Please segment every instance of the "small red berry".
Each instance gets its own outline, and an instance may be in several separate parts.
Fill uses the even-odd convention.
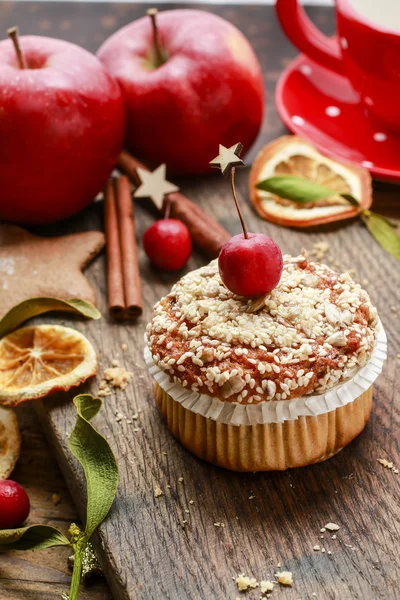
[[[28,496],[23,488],[16,482],[9,480],[2,480],[0,483],[0,529],[10,529],[20,526],[28,517],[30,510],[30,502]]]
[[[274,289],[280,281],[283,265],[282,253],[277,244],[269,236],[259,233],[249,233],[246,239],[243,234],[236,235],[229,239],[222,247],[219,257],[219,270],[221,278],[226,287],[235,294],[246,297],[253,297],[260,296]]]
[[[157,221],[147,229],[143,237],[143,244],[145,252],[155,266],[168,271],[180,270],[187,262],[191,254],[192,246],[190,235],[188,229],[185,224],[176,219],[169,218]]]

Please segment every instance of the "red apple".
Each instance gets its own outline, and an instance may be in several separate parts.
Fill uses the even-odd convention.
[[[20,38],[20,45],[28,68],[20,67],[12,40],[0,41],[0,219],[20,223],[47,223],[71,216],[89,204],[104,185],[115,164],[123,143],[124,131],[124,108],[119,87],[100,61],[87,51],[71,43],[44,37],[28,36]]]
[[[219,142],[228,147],[240,139],[246,152],[254,141],[262,123],[264,100],[264,90],[260,65],[248,41],[238,29],[220,17],[204,11],[182,9],[161,12],[157,18],[158,37],[164,62],[158,66],[151,19],[147,16],[127,25],[108,39],[98,51],[98,55],[121,86],[127,117],[126,145],[131,152],[153,165],[166,162],[169,172],[194,174],[208,171],[210,158],[215,155]]]

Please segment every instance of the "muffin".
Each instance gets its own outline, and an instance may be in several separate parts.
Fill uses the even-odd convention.
[[[271,292],[260,298],[250,300],[234,295],[221,282],[217,261],[187,274],[154,306],[153,317],[146,330],[145,360],[155,380],[155,395],[158,406],[174,436],[198,457],[225,468],[240,471],[282,470],[318,462],[333,456],[362,431],[369,417],[372,404],[372,384],[380,373],[386,356],[386,337],[376,311],[367,294],[348,274],[338,274],[325,265],[310,261],[306,254],[295,257],[286,254],[280,284]]]

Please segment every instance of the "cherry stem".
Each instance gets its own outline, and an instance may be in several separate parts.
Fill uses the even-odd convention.
[[[158,29],[156,19],[156,15],[158,14],[158,10],[155,8],[151,8],[147,10],[147,14],[150,18],[152,23],[153,33],[153,40],[156,56],[157,62],[157,66],[161,66],[164,62],[161,46],[158,34]]]
[[[164,215],[164,219],[169,219],[171,211],[171,202],[167,197],[165,201],[166,203],[165,211]]]
[[[242,227],[245,239],[248,239],[248,233],[242,213],[240,208],[239,205],[236,193],[235,182],[235,167],[232,167],[231,172],[231,181],[232,191],[235,203],[240,220]]]
[[[21,49],[19,39],[19,35],[18,28],[19,27],[15,26],[7,30],[7,35],[11,40],[14,46],[20,70],[21,69],[27,69],[28,67],[25,57]]]

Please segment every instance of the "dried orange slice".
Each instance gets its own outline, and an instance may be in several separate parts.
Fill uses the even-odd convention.
[[[82,383],[97,373],[97,358],[95,350],[85,336],[73,329],[57,325],[39,325],[19,329],[0,340],[0,404],[14,406],[26,401],[41,398],[57,390],[67,390]]]
[[[13,470],[20,454],[21,438],[17,418],[15,414],[11,409],[0,406],[0,480],[7,479]]]
[[[308,227],[339,220],[351,218],[359,213],[358,207],[351,206],[339,193],[349,193],[359,201],[361,208],[367,209],[371,206],[372,200],[371,178],[367,169],[347,164],[328,158],[317,151],[314,146],[297,136],[282,136],[263,148],[256,158],[251,171],[249,181],[251,202],[260,216],[277,224],[294,227]],[[255,188],[257,183],[275,175],[294,175],[305,178],[338,192],[338,194],[325,199],[300,204],[277,196],[271,193]]]

